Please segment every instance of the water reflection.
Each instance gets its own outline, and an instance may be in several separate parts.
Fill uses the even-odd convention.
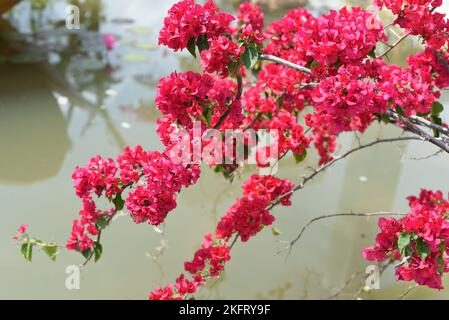
[[[67,133],[67,120],[62,113],[54,96],[46,75],[42,72],[40,67],[35,65],[5,65],[0,65],[0,74],[9,76],[0,78],[0,144],[2,148],[2,155],[0,159],[0,183],[32,183],[56,175],[60,169],[66,153],[71,148],[71,142]]]

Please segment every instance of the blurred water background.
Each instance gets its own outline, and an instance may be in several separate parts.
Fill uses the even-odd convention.
[[[240,194],[240,184],[250,173],[249,168],[232,185],[205,167],[199,183],[180,194],[177,209],[168,216],[162,235],[148,225],[135,225],[127,215],[116,220],[103,237],[104,254],[100,262],[82,268],[81,290],[67,290],[65,286],[65,266],[82,262],[81,255],[62,253],[54,264],[43,254],[34,253],[33,263],[26,262],[11,239],[20,223],[28,223],[31,234],[63,243],[69,235],[71,224],[81,206],[73,191],[71,174],[76,165],[82,165],[95,154],[113,157],[127,145],[141,145],[149,149],[163,149],[155,132],[158,112],[154,107],[157,80],[173,71],[198,70],[198,63],[185,52],[175,54],[165,48],[157,47],[157,36],[165,14],[175,1],[135,0],[126,1],[114,0],[102,1],[22,0],[0,18],[0,216],[0,298],[113,299],[146,299],[149,291],[158,285],[171,281],[182,271],[184,259],[190,259],[205,233],[212,231],[219,218]],[[340,218],[321,221],[310,228],[288,257],[274,254],[282,245],[278,240],[291,240],[308,220],[319,215],[342,212],[407,211],[406,196],[418,193],[421,187],[448,191],[448,155],[438,155],[425,161],[413,160],[436,152],[431,145],[417,142],[377,146],[355,154],[318,177],[294,197],[293,206],[275,210],[277,220],[273,226],[282,232],[277,237],[268,229],[247,243],[236,245],[224,276],[203,289],[197,298],[274,299],[324,299],[338,291],[353,274],[364,270],[368,264],[361,258],[361,248],[372,244],[377,229],[376,219]],[[263,5],[268,22],[278,18],[290,8],[303,4],[317,14],[346,5],[370,3],[359,1],[340,1],[266,0]],[[381,278],[381,290],[362,295],[368,299],[397,299],[410,285],[396,282],[390,268]],[[317,156],[312,152],[306,162],[298,167],[291,157],[281,161],[279,176],[299,179],[307,171],[306,166],[316,166]],[[81,30],[68,31],[65,27],[66,9],[69,2],[81,8]],[[404,63],[404,57],[421,48],[414,40],[407,40],[390,54],[392,63]],[[365,142],[377,137],[397,136],[401,132],[393,128],[375,125],[361,138]],[[418,288],[408,298],[449,299],[449,292]],[[105,51],[103,39],[104,34],[112,34],[118,38],[118,46],[110,52]],[[357,145],[357,137],[347,133],[339,139],[345,148]],[[240,1],[216,1],[223,10],[234,12]],[[356,281],[339,298],[349,298],[360,283]],[[389,15],[381,15],[386,24],[392,20]],[[444,105],[449,106],[447,91],[443,96]]]

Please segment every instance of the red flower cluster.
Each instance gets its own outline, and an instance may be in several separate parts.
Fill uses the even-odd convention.
[[[259,7],[249,2],[245,2],[239,6],[238,10],[237,15],[238,22],[242,25],[252,25],[253,28],[260,31],[264,28],[264,15]]]
[[[159,37],[159,44],[168,46],[176,51],[185,49],[192,38],[195,42],[200,37],[213,38],[229,31],[229,25],[234,19],[232,15],[219,12],[219,9],[212,0],[208,0],[204,6],[196,4],[194,0],[184,0],[177,3],[168,11],[168,15],[164,20],[164,26],[160,32]]]
[[[360,8],[345,8],[316,18],[304,9],[293,10],[279,21],[271,24],[263,34],[263,12],[256,6],[245,2],[237,11],[238,26],[230,27],[233,16],[220,12],[212,0],[201,5],[192,0],[181,0],[170,9],[159,36],[159,43],[176,50],[200,48],[202,66],[207,73],[217,73],[219,77],[191,72],[176,73],[159,80],[156,106],[163,116],[158,122],[157,132],[166,148],[164,152],[146,151],[142,147],[126,148],[116,161],[98,156],[91,159],[85,167],[77,168],[72,176],[77,196],[82,199],[83,207],[73,224],[71,236],[66,245],[68,249],[82,252],[96,245],[93,239],[107,225],[114,214],[125,206],[136,223],[160,224],[176,206],[176,198],[181,189],[196,183],[200,173],[200,164],[175,164],[170,156],[179,154],[171,138],[188,139],[193,146],[194,120],[201,120],[201,130],[218,127],[221,138],[225,129],[277,129],[278,155],[289,151],[301,157],[313,141],[320,156],[320,165],[329,162],[336,147],[336,137],[343,131],[364,131],[376,118],[380,119],[389,108],[403,111],[405,115],[428,114],[439,95],[438,89],[449,87],[449,54],[442,49],[447,44],[448,20],[433,10],[441,5],[442,0],[377,0],[378,5],[387,7],[398,15],[396,23],[425,40],[426,50],[409,58],[407,67],[388,65],[382,60],[373,58],[376,43],[386,40],[383,25],[369,12]],[[449,203],[441,194],[423,190],[418,198],[409,198],[411,212],[402,219],[379,219],[380,232],[377,236],[375,246],[364,250],[365,259],[379,261],[389,259],[402,261],[396,271],[397,279],[410,280],[434,288],[441,288],[441,275],[449,270]],[[150,299],[183,299],[196,292],[208,277],[218,277],[230,257],[229,239],[234,236],[246,241],[276,220],[269,210],[274,202],[288,207],[294,186],[289,180],[254,174],[243,185],[243,194],[219,221],[213,238],[210,234],[205,237],[202,246],[183,267],[193,277],[189,280],[182,273],[172,285],[157,289],[150,294]],[[283,65],[257,61],[261,52],[274,55],[310,69],[306,74]],[[250,78],[241,62],[258,74],[257,81],[253,86],[249,80],[239,87],[228,77],[238,69],[245,79]],[[238,168],[237,162],[226,165],[213,159],[206,160],[207,164],[214,165],[225,174]],[[105,211],[98,209],[93,198],[94,194],[108,199],[115,207]],[[218,139],[201,139],[201,148],[223,142]],[[313,132],[308,136],[300,123],[301,116]],[[227,159],[235,157],[234,150],[222,149]],[[314,107],[309,115],[300,114],[306,106]],[[258,155],[269,149],[265,146],[256,151]],[[265,37],[270,40],[264,50],[263,43]],[[248,141],[248,151],[256,141]],[[188,130],[186,135],[177,134]]]
[[[145,184],[137,186],[134,190],[130,192],[126,200],[126,206],[135,222],[138,223],[148,222],[153,225],[157,225],[163,222],[167,214],[176,207],[176,195],[183,187],[187,187],[195,183],[199,177],[200,169],[198,165],[191,165],[186,167],[182,164],[174,164],[166,154],[154,151],[147,154],[144,158],[147,161],[141,164],[143,174],[145,178]]]
[[[385,6],[398,16],[394,22],[414,35],[422,36],[429,46],[438,51],[448,41],[449,20],[441,13],[435,12],[435,9],[441,6],[443,2],[442,0],[376,0],[377,5],[381,7]]]
[[[196,292],[199,286],[203,285],[206,278],[218,277],[223,269],[226,262],[230,260],[230,248],[228,241],[232,235],[239,235],[243,241],[246,241],[252,236],[261,231],[262,227],[269,225],[274,221],[274,217],[268,212],[267,207],[271,202],[276,200],[280,201],[281,205],[287,206],[291,205],[290,198],[293,187],[293,183],[287,180],[280,179],[273,176],[261,176],[254,174],[243,184],[243,195],[220,221],[217,227],[215,240],[211,234],[207,234],[204,238],[201,248],[195,252],[193,260],[184,262],[184,270],[192,275],[193,280],[189,280],[182,274],[177,278],[175,286],[169,284],[162,288],[160,287],[150,293],[150,300],[172,300],[185,299],[188,294],[192,294]]]
[[[397,220],[393,218],[385,219],[379,219],[379,226],[381,231],[376,237],[376,246],[363,249],[364,258],[371,261],[382,261],[388,258],[402,262],[396,269],[397,280],[414,281],[420,285],[425,285],[431,288],[442,289],[442,277],[443,273],[449,272],[449,221],[449,203],[443,196],[441,191],[433,192],[423,189],[418,197],[408,197],[411,212],[401,219]]]
[[[303,61],[307,59],[304,51],[295,49],[295,39],[298,34],[304,27],[308,19],[316,19],[306,9],[300,8],[288,12],[287,14],[278,21],[273,22],[266,30],[266,38],[270,40],[270,41],[265,48],[266,53],[275,55],[293,62],[298,63],[300,62],[290,58],[293,56],[297,56],[300,54]]]
[[[85,167],[77,167],[72,176],[77,196],[82,199],[83,207],[79,214],[79,219],[73,221],[71,236],[66,245],[69,250],[76,250],[82,252],[92,247],[95,243],[90,236],[96,236],[99,232],[98,220],[103,220],[107,223],[111,216],[116,213],[117,207],[115,200],[123,201],[121,197],[124,190],[135,185],[143,178],[145,182],[131,191],[125,201],[126,206],[135,222],[139,224],[148,220],[151,224],[157,225],[162,222],[168,213],[176,207],[176,193],[180,191],[183,186],[187,187],[195,183],[199,177],[200,169],[198,165],[191,165],[187,167],[181,164],[174,164],[166,154],[157,152],[148,152],[138,145],[135,149],[127,147],[117,158],[117,163],[110,159],[104,159],[99,156],[92,158]],[[107,198],[114,203],[115,208],[104,211],[98,209],[92,196],[92,191],[99,197],[104,193]]]
[[[185,299],[186,295],[195,293],[198,287],[204,284],[205,278],[213,277],[217,277],[223,269],[226,262],[230,260],[230,248],[221,240],[213,240],[212,235],[208,233],[204,238],[201,248],[195,252],[194,257],[192,261],[186,261],[184,264],[185,271],[189,272],[192,276],[194,280],[188,280],[182,273],[176,280],[175,288],[170,283],[164,288],[159,288],[150,293],[150,300],[174,300]]]
[[[217,72],[219,76],[225,78],[229,76],[229,67],[228,69],[230,63],[239,63],[241,54],[244,52],[245,48],[240,46],[225,36],[221,36],[217,38],[209,40],[209,49],[201,51],[201,63],[203,68],[206,72],[211,73]]]
[[[107,197],[110,198],[121,190],[118,186],[118,179],[116,178],[117,168],[115,162],[111,159],[105,159],[98,155],[95,157],[91,158],[85,167],[77,167],[72,176],[75,188],[76,194],[79,198],[84,198],[91,195],[91,191],[94,191],[97,196],[101,196],[104,190]]]
[[[160,80],[158,86],[158,91],[156,101],[156,107],[165,115],[171,116],[171,120],[187,127],[191,127],[192,122],[191,117],[198,119],[202,114],[203,110],[203,106],[207,101],[208,93],[214,85],[214,79],[208,75],[203,75],[190,71],[183,73],[174,73]]]
[[[204,280],[201,275],[196,276],[192,281],[185,278],[184,274],[182,274],[176,279],[176,283],[174,287],[170,284],[163,288],[160,287],[150,293],[149,298],[151,300],[180,300],[185,299],[186,295],[195,293],[197,291],[198,287],[204,284]]]
[[[356,63],[366,58],[369,53],[373,50],[379,40],[386,40],[386,36],[383,31],[383,25],[376,19],[372,13],[361,8],[355,7],[349,9],[344,6],[339,12],[333,11],[328,15],[324,15],[314,19],[310,18],[305,22],[295,39],[295,43],[297,50],[304,51],[306,56],[323,65],[331,65],[338,62],[343,63]]]
[[[204,271],[209,275],[213,277],[217,276],[223,268],[224,263],[230,260],[230,248],[226,244],[222,244],[214,243],[213,239],[211,234],[207,234],[204,238],[203,243],[201,248],[195,252],[194,257],[192,261],[185,261],[184,266],[185,270],[194,276]],[[205,270],[206,266],[208,270]]]
[[[23,224],[18,228],[17,232],[13,238],[13,240],[17,241],[25,234],[28,227],[28,225],[27,224]]]
[[[426,48],[426,50],[409,57],[408,60],[408,64],[411,68],[411,72],[415,74],[419,74],[423,82],[431,83],[435,80],[435,86],[441,89],[449,87],[449,52],[441,53],[436,51],[431,48]]]
[[[290,192],[293,187],[293,183],[288,180],[281,179],[271,176],[261,176],[254,174],[243,185],[243,197],[237,200],[235,204],[229,208],[228,213],[218,222],[216,233],[217,237],[228,240],[233,234],[238,234],[242,241],[247,241],[253,236],[259,232],[263,226],[271,225],[275,219],[270,213],[267,208],[272,201],[276,200],[281,196]],[[289,207],[291,194],[281,198],[281,204]]]
[[[388,65],[378,58],[373,63],[372,76],[377,78],[376,90],[378,91],[378,102],[385,103],[390,103],[393,108],[397,106],[401,107],[404,111],[406,115],[416,115],[418,112],[424,114],[429,112],[433,103],[440,97],[440,92],[435,91],[435,75],[422,68],[417,69],[416,65],[411,67],[405,68],[393,65]],[[413,63],[416,62],[412,59],[408,61]]]
[[[303,154],[305,149],[309,148],[310,141],[305,135],[303,127],[297,122],[297,118],[289,112],[281,110],[274,116],[269,120],[265,120],[261,121],[263,127],[267,128],[271,130],[278,130],[278,139],[275,143],[277,144],[278,148],[278,154],[282,154],[286,152],[291,151],[295,154],[299,155]]]
[[[314,127],[318,126],[325,127],[327,132],[334,135],[344,131],[353,131],[357,130],[363,132],[371,123],[374,118],[373,114],[376,112],[384,112],[383,108],[376,104],[374,98],[375,84],[364,78],[365,74],[365,69],[360,66],[350,65],[340,66],[335,76],[330,76],[322,80],[319,84],[313,91],[311,96],[314,105],[315,113],[307,115],[307,125]]]
[[[238,23],[240,27],[238,36],[240,40],[249,41],[253,41],[258,44],[262,44],[264,37],[262,30],[264,26],[264,15],[258,6],[252,4],[247,1],[238,7],[237,17]]]
[[[97,235],[99,231],[96,225],[97,221],[102,218],[106,218],[116,212],[113,210],[103,211],[98,209],[92,197],[92,191],[99,197],[104,193],[108,199],[112,199],[116,194],[122,191],[119,181],[116,175],[118,169],[115,163],[112,159],[104,159],[100,155],[90,159],[88,163],[85,167],[77,167],[72,176],[76,193],[78,197],[82,199],[83,207],[79,213],[79,219],[73,221],[71,236],[66,244],[67,250],[76,250],[82,252],[94,246],[94,243],[89,235],[93,236]]]

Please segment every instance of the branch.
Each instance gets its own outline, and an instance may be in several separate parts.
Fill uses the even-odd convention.
[[[324,215],[311,219],[301,230],[297,236],[296,238],[289,242],[288,246],[275,253],[278,254],[288,249],[290,254],[291,249],[295,243],[299,241],[301,238],[303,234],[310,225],[320,220],[336,217],[348,216],[351,217],[361,217],[382,216],[386,216],[403,215],[398,213],[390,212],[377,212],[373,213],[340,213],[336,214]]]
[[[407,117],[403,117],[391,110],[389,110],[385,113],[396,121],[395,125],[405,130],[413,133],[421,137],[423,140],[428,141],[448,153],[449,153],[449,139],[437,138],[425,132],[417,125],[409,121]],[[403,123],[404,126],[402,126],[398,123]]]
[[[243,81],[241,72],[239,67],[236,72],[237,84],[237,91],[236,96],[234,102],[239,100],[241,98],[243,91]],[[214,126],[213,129],[219,129],[229,115],[232,109],[230,106],[223,114],[218,121]]]
[[[301,66],[291,62],[275,56],[266,54],[261,54],[260,57],[261,60],[269,61],[284,65],[298,71],[305,73],[309,75],[313,75],[311,69]]]
[[[398,300],[402,300],[415,289],[419,287],[418,283],[417,285],[416,283],[415,285],[411,287],[402,294],[401,295],[398,299]]]
[[[385,56],[392,50],[397,46],[405,39],[410,35],[410,33],[406,33],[401,37],[393,44],[388,44],[389,47],[385,52],[375,58],[381,58]]]
[[[315,169],[313,173],[309,175],[304,177],[301,183],[297,185],[289,192],[279,197],[275,200],[272,203],[267,209],[270,210],[275,206],[279,204],[283,198],[290,195],[299,190],[304,188],[305,184],[311,180],[317,175],[323,171],[337,162],[345,158],[351,154],[360,150],[373,146],[377,144],[411,140],[421,140],[419,137],[412,136],[408,137],[400,137],[392,138],[378,139],[369,143],[362,145],[348,151],[342,155],[335,158],[326,164],[317,169]]]
[[[443,134],[447,136],[449,136],[449,128],[444,127],[434,123],[426,119],[416,116],[409,116],[408,118],[412,121],[421,125],[423,125],[431,129],[438,131]]]

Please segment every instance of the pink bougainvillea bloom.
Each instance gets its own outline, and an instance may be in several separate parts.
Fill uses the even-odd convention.
[[[116,44],[117,41],[115,36],[111,34],[106,34],[104,35],[103,36],[103,41],[106,49],[109,51],[113,50],[115,48]]]
[[[18,240],[20,236],[26,232],[28,226],[26,225],[28,224],[22,224],[18,229],[17,233],[13,238],[13,240]]]

